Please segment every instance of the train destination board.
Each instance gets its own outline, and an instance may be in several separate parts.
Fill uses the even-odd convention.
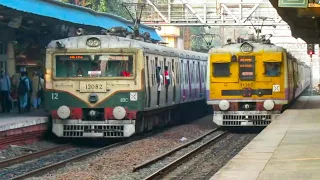
[[[60,60],[90,60],[90,56],[88,55],[58,55],[57,58],[58,56]]]
[[[240,56],[239,59],[239,76],[241,80],[254,80],[255,78],[255,57],[251,56]]]

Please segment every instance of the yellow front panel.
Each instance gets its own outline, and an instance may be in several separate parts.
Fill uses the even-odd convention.
[[[233,63],[231,63],[231,57],[232,57],[230,53],[226,54],[211,54],[210,57],[210,64],[207,65],[210,66],[211,78],[210,77],[211,82],[225,82],[223,83],[230,82],[238,82],[238,78],[237,78],[239,73],[239,69],[237,64]],[[231,71],[230,77],[221,77],[217,78],[213,77],[214,70],[213,69],[213,63],[230,63],[230,73]]]
[[[263,62],[281,62],[282,60],[282,52],[264,52],[263,55]]]
[[[255,80],[246,81],[240,80],[239,75],[239,62],[230,62],[230,73],[231,73],[229,77],[213,77],[213,71],[212,60],[210,67],[210,100],[221,99],[268,99],[272,98],[277,99],[285,99],[285,84],[284,79],[285,69],[286,63],[284,62],[286,57],[282,60],[282,52],[258,52],[254,53],[246,54],[240,52],[235,54],[238,60],[239,56],[255,56]],[[273,77],[269,77],[265,75],[265,61],[271,62],[267,60],[272,60],[272,62],[282,62],[280,68],[280,76]],[[250,88],[254,90],[263,89],[267,91],[272,92],[272,95],[264,95],[260,97],[257,95],[253,95],[250,97],[244,97],[240,92],[245,88]],[[275,84],[280,86],[280,91],[273,89]],[[221,91],[228,91],[229,95],[223,95]],[[224,57],[226,55],[221,55]],[[217,58],[217,56],[213,56]]]

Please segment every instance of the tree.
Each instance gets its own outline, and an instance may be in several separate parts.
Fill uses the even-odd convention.
[[[130,19],[130,15],[127,13],[125,9],[121,7],[122,5],[123,0],[60,0],[61,2],[68,3],[81,6],[86,7],[99,12],[106,12],[108,13],[117,15],[126,19]]]

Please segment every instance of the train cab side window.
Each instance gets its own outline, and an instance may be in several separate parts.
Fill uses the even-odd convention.
[[[280,76],[281,72],[281,63],[270,62],[266,62],[268,63],[265,63],[265,75],[268,76],[272,77],[279,76]]]
[[[213,68],[213,76],[216,77],[226,77],[230,76],[230,64],[228,63],[214,63],[212,64]]]

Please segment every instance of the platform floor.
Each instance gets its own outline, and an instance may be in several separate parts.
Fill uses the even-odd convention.
[[[4,114],[5,113],[0,114],[0,136],[4,136],[3,132],[7,131],[11,131],[16,129],[20,129],[30,127],[34,127],[32,126],[47,124],[48,122],[48,117],[46,113],[41,111],[38,111],[34,112],[26,113],[22,114],[14,113],[15,112]],[[38,128],[32,128],[36,130]]]
[[[258,135],[241,151],[212,177],[210,180],[320,180],[320,96],[304,96],[299,98],[292,108],[284,112],[278,119],[274,121]]]

